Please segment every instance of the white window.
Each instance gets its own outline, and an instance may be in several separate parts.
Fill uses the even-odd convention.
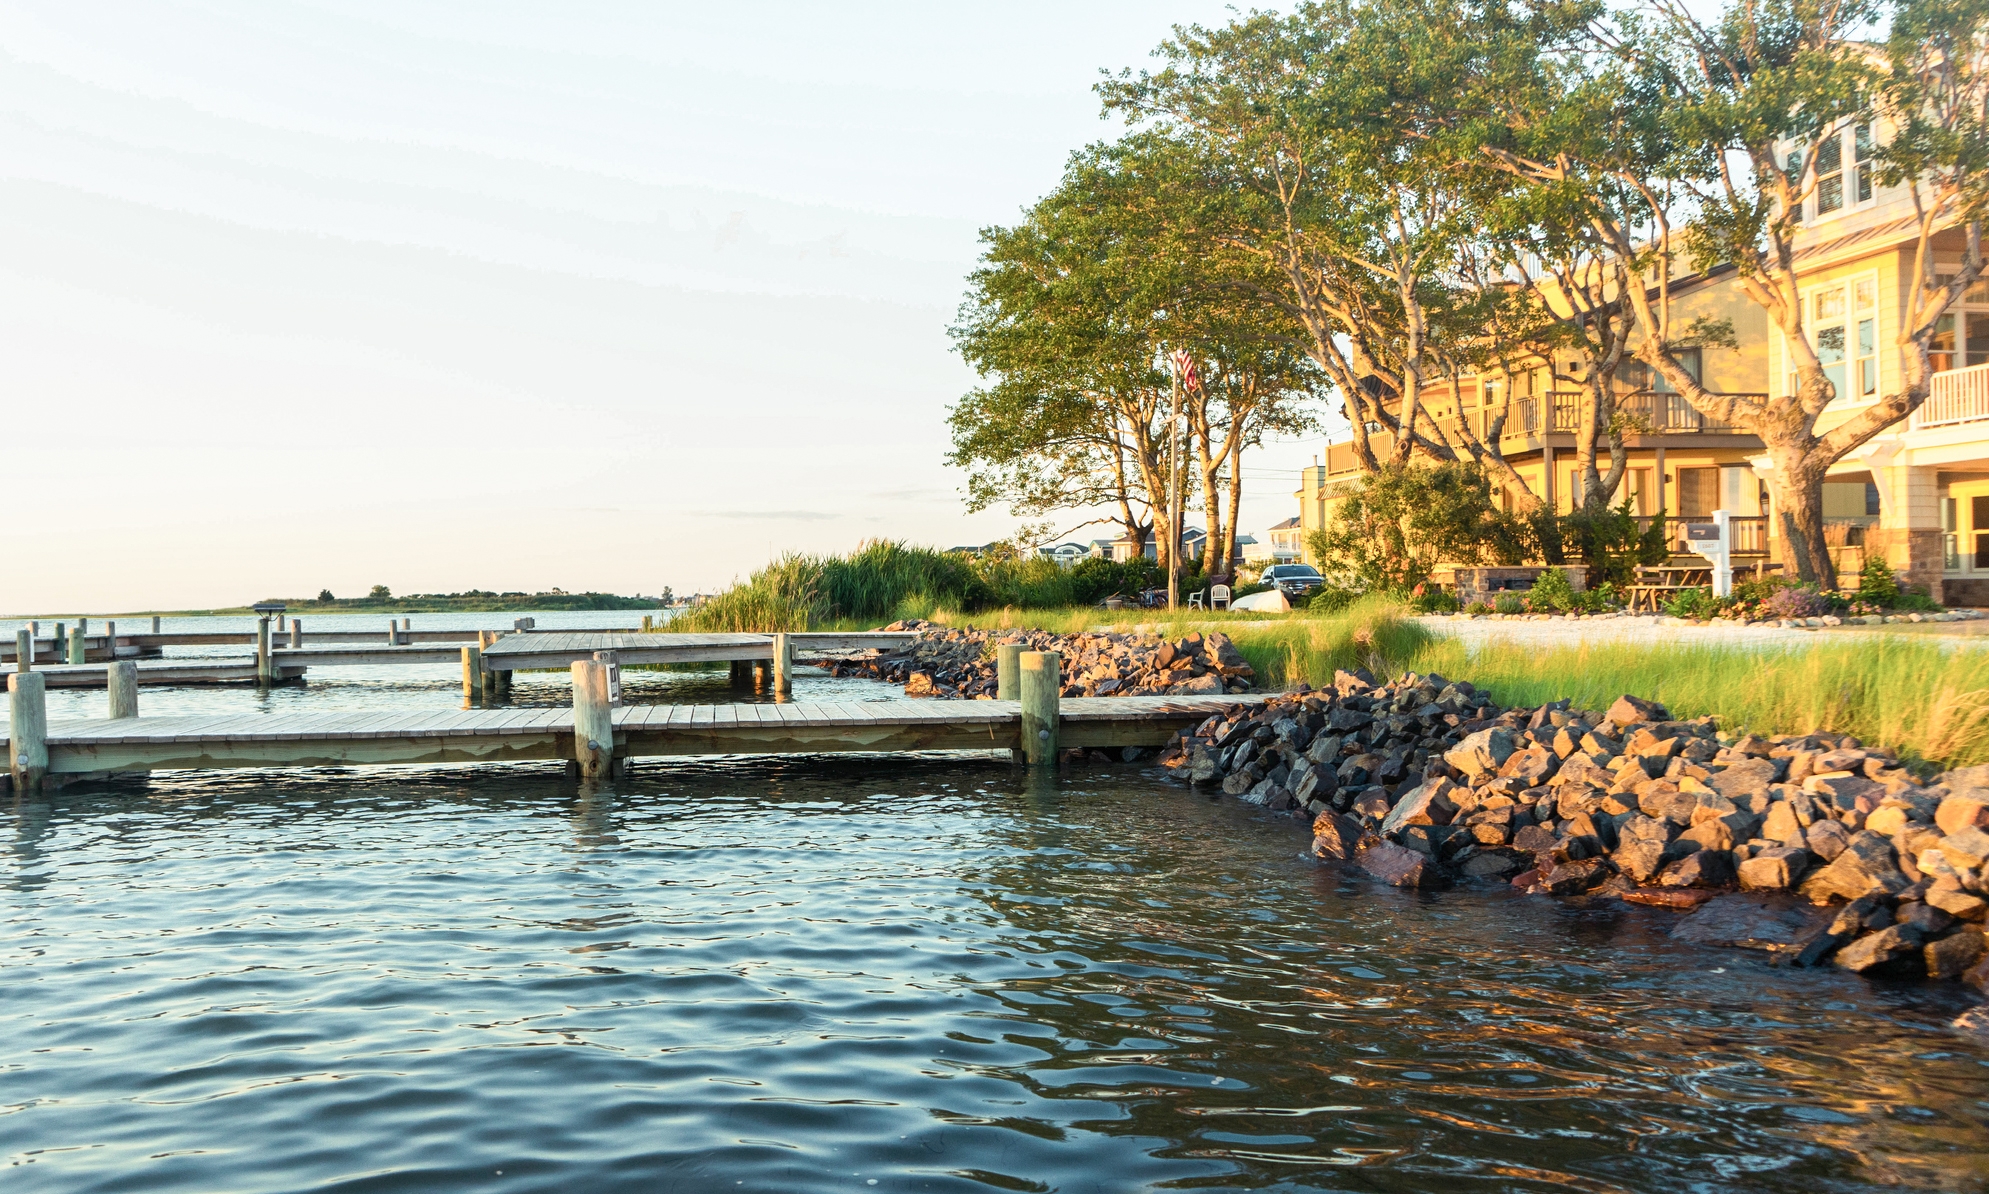
[[[1876,396],[1880,385],[1876,299],[1877,287],[1876,274],[1848,281],[1839,281],[1811,289],[1804,297],[1804,325],[1823,371],[1834,387],[1835,399],[1864,402]],[[1796,394],[1801,380],[1792,367],[1787,376],[1787,393]]]
[[[1811,208],[1817,219],[1869,205],[1874,199],[1876,188],[1876,164],[1872,161],[1875,145],[1872,129],[1867,123],[1843,127],[1818,141],[1812,166]],[[1794,178],[1803,170],[1803,156],[1799,150],[1787,154],[1787,172]],[[1800,223],[1803,213],[1798,210],[1793,217]]]

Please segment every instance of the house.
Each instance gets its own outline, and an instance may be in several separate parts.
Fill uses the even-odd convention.
[[[1839,573],[1856,572],[1866,555],[1878,553],[1903,577],[1948,605],[1989,605],[1989,280],[1975,284],[1938,327],[1932,353],[1936,372],[1928,401],[1831,468],[1824,489],[1824,513],[1830,541],[1846,545]],[[1910,189],[1881,185],[1869,161],[1875,133],[1869,126],[1846,124],[1820,155],[1795,248],[1805,330],[1838,391],[1817,427],[1825,432],[1902,384],[1901,350],[1895,346],[1912,286],[1917,235]],[[1619,373],[1615,401],[1637,424],[1625,440],[1630,463],[1619,495],[1639,518],[1664,516],[1675,525],[1674,552],[1684,554],[1682,522],[1725,510],[1734,516],[1739,557],[1784,558],[1772,503],[1772,465],[1758,438],[1703,416],[1638,363]],[[1466,379],[1454,401],[1446,386],[1426,388],[1421,401],[1438,422],[1468,421],[1483,436],[1508,388],[1517,401],[1500,438],[1501,452],[1535,493],[1564,513],[1580,499],[1574,465],[1575,399],[1568,361],[1537,361],[1524,373]],[[1735,332],[1734,346],[1687,350],[1686,366],[1714,391],[1780,397],[1795,385],[1787,343],[1740,289],[1730,266],[1678,278],[1671,285],[1673,322],[1729,319]],[[1332,506],[1360,474],[1351,441],[1335,442],[1301,474],[1299,541],[1330,520]],[[1964,232],[1952,227],[1933,239],[1935,274],[1959,269]],[[1377,455],[1393,446],[1386,433],[1372,436]]]
[[[1132,558],[1139,553],[1137,543],[1131,536],[1123,535],[1113,540],[1093,540],[1086,554],[1121,562]],[[1206,532],[1199,528],[1188,527],[1182,533],[1182,554],[1184,560],[1199,560],[1205,549]],[[1159,538],[1149,533],[1144,544],[1144,555],[1149,559],[1157,560],[1159,555]]]
[[[1303,556],[1305,531],[1300,517],[1293,517],[1270,527],[1267,533],[1269,544],[1269,553],[1273,563],[1286,563],[1298,561]]]
[[[1065,567],[1069,567],[1090,553],[1086,545],[1072,542],[1041,547],[1038,550],[1041,555]]]
[[[1256,567],[1267,566],[1276,562],[1271,546],[1268,542],[1261,542],[1250,534],[1240,534],[1236,540],[1238,555],[1243,562]]]

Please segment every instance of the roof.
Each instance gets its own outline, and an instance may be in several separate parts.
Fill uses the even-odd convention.
[[[1269,528],[1269,530],[1283,530],[1300,528],[1301,523],[1301,519],[1295,516],[1274,525]]]

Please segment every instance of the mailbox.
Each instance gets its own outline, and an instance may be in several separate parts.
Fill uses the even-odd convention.
[[[1724,510],[1715,510],[1712,523],[1695,523],[1686,525],[1686,546],[1711,562],[1714,595],[1722,597],[1731,595],[1732,585],[1730,512]]]

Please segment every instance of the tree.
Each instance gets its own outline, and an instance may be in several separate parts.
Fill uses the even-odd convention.
[[[1584,186],[1639,201],[1589,204],[1589,227],[1634,282],[1620,288],[1638,327],[1637,355],[1704,415],[1759,436],[1767,450],[1782,540],[1803,580],[1827,584],[1834,579],[1823,528],[1822,483],[1832,464],[1922,404],[1931,388],[1930,344],[1941,317],[1983,270],[1980,225],[1989,194],[1984,116],[1988,24],[1982,0],[1903,0],[1893,10],[1892,32],[1882,51],[1854,35],[1883,14],[1874,0],[1735,0],[1711,23],[1702,23],[1677,0],[1649,0],[1649,8],[1591,21],[1591,57],[1578,74],[1583,107],[1535,125],[1553,133],[1495,151],[1507,167],[1540,184]],[[1901,385],[1822,434],[1816,425],[1836,394],[1816,347],[1805,333],[1797,252],[1804,199],[1819,188],[1819,169],[1849,126],[1891,127],[1891,139],[1872,148],[1883,185],[1908,186],[1917,220],[1916,275],[1898,337]],[[1711,392],[1687,371],[1677,353],[1708,329],[1673,326],[1668,286],[1679,271],[1732,262],[1741,288],[1781,333],[1797,384],[1776,398]],[[1933,240],[1948,228],[1961,231],[1963,263],[1952,277],[1934,273]],[[1641,127],[1649,137],[1606,140],[1593,132],[1618,125]],[[1522,132],[1536,113],[1515,113],[1508,130]]]
[[[392,595],[388,587],[384,585],[374,585],[369,592],[369,599],[376,600],[385,600],[390,599]]]
[[[1532,549],[1524,521],[1493,503],[1491,481],[1480,467],[1468,463],[1386,464],[1364,478],[1337,508],[1333,523],[1312,533],[1311,547],[1329,573],[1336,572],[1359,589],[1407,593],[1428,582],[1437,564],[1520,563]]]
[[[329,589],[321,589],[316,601],[323,603],[332,603],[335,599],[332,593]]]

